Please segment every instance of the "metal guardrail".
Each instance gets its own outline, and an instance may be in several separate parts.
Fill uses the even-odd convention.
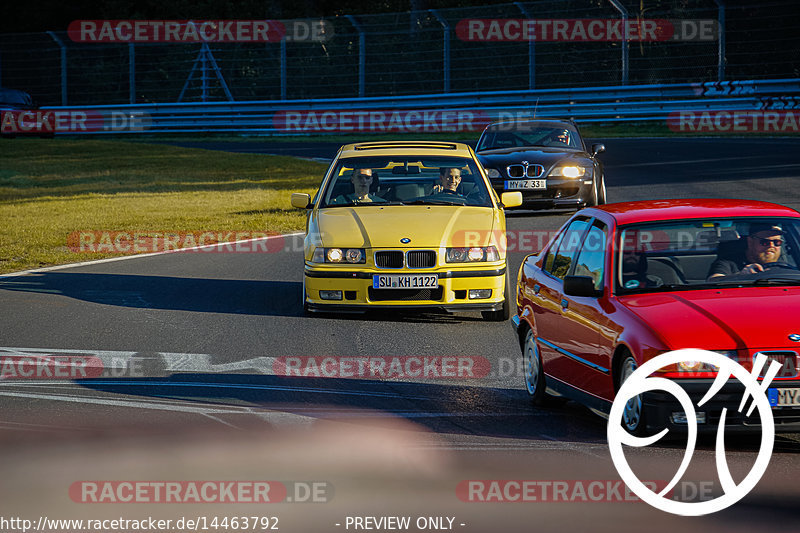
[[[506,91],[388,97],[236,102],[182,103],[61,107],[42,107],[43,110],[83,113],[93,118],[94,128],[60,131],[55,133],[187,133],[222,132],[277,134],[392,132],[469,131],[481,129],[485,124],[499,119],[520,118],[572,118],[580,122],[666,120],[670,113],[681,111],[731,111],[800,108],[800,78],[790,79],[564,89],[560,90]],[[435,121],[434,129],[425,120]]]

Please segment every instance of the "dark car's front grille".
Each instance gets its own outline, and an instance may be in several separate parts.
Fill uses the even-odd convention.
[[[514,164],[507,167],[507,171],[509,178],[539,178],[544,172],[544,168],[542,165],[534,164],[528,165]]]
[[[375,253],[375,258],[376,266],[380,268],[403,268],[403,252],[398,250],[392,250],[390,251],[379,251]]]
[[[371,287],[368,288],[368,297],[370,301],[441,301],[443,294],[443,287],[440,286],[434,289],[375,289]]]
[[[436,264],[436,252],[431,250],[420,250],[418,251],[409,251],[407,254],[407,268],[433,268]]]

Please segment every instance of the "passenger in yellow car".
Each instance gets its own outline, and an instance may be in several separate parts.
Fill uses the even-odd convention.
[[[380,202],[386,202],[386,200],[369,192],[373,184],[373,181],[377,176],[373,174],[373,170],[369,168],[355,168],[351,176],[351,181],[354,188],[354,193],[338,196],[330,203],[337,204],[363,203]]]
[[[461,169],[455,168],[442,167],[440,170],[440,183],[433,186],[432,194],[441,193],[449,193],[458,194],[457,189],[461,182]]]

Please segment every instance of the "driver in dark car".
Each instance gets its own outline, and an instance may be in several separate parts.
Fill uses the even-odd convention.
[[[751,225],[749,234],[744,240],[736,241],[731,249],[725,253],[719,250],[719,255],[710,268],[708,278],[710,280],[727,276],[742,274],[753,274],[764,271],[766,265],[780,261],[781,254],[784,243],[782,226],[775,224],[767,224],[760,223]]]
[[[546,146],[571,146],[570,132],[566,129],[559,129],[550,134],[545,143]]]

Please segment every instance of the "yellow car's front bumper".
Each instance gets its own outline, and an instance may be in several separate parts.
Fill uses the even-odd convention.
[[[464,311],[471,310],[496,311],[503,307],[506,278],[506,265],[504,261],[478,265],[472,264],[462,269],[446,269],[436,268],[411,271],[407,270],[324,268],[306,263],[304,274],[305,304],[311,310],[345,310],[363,311],[369,308],[436,308],[448,311]],[[438,284],[437,288],[421,289],[373,289],[373,278],[374,274],[390,274],[413,275],[438,274]],[[489,298],[469,299],[470,289],[492,290]],[[320,291],[341,291],[341,299],[321,299]]]

